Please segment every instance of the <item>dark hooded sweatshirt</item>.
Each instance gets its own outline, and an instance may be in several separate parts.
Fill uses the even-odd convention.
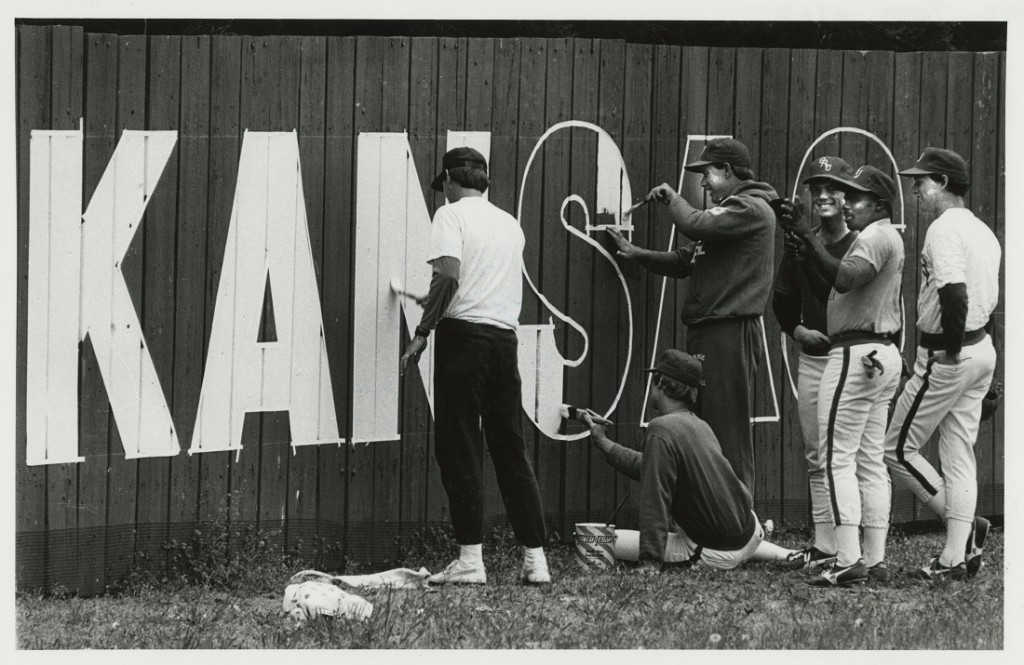
[[[690,277],[689,293],[682,309],[681,318],[685,324],[691,325],[715,319],[759,316],[763,314],[773,283],[776,217],[768,202],[779,197],[767,182],[745,181],[717,206],[704,210],[694,208],[680,196],[674,200],[670,210],[677,227],[692,242],[676,251],[685,267],[682,271]]]

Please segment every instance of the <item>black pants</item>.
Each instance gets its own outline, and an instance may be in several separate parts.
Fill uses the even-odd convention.
[[[755,466],[751,422],[754,379],[763,354],[759,323],[757,317],[714,320],[687,327],[686,351],[702,360],[704,385],[700,390],[696,412],[711,428],[719,442],[724,455],[739,478],[754,496]]]
[[[522,430],[521,383],[517,361],[518,340],[514,331],[452,319],[442,319],[436,329],[434,383],[436,458],[448,498],[455,540],[464,545],[482,543],[484,496],[482,492],[483,450],[480,428],[481,423],[506,511],[518,541],[529,548],[545,544],[546,535],[538,483],[528,456]]]

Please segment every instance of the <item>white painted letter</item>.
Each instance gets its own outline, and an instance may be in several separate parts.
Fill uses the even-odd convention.
[[[221,274],[194,434],[189,453],[240,449],[245,412],[289,411],[292,446],[340,443],[304,200],[297,139],[293,132],[248,132],[244,134],[235,198]],[[257,341],[266,284],[271,284],[277,340],[268,342]]]

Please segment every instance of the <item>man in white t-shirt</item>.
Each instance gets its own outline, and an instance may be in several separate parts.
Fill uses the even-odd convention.
[[[433,271],[429,294],[423,299],[424,315],[399,363],[403,373],[410,359],[416,363],[431,331],[436,327],[434,378],[435,453],[449,502],[452,525],[461,554],[446,569],[428,578],[431,584],[485,584],[486,574],[482,558],[483,511],[481,423],[510,524],[524,549],[523,582],[544,585],[551,580],[543,548],[546,536],[539,488],[523,437],[521,413],[521,382],[518,370],[516,333],[522,298],[522,254],[526,239],[517,220],[482,197],[489,185],[486,160],[476,149],[464,147],[451,150],[444,155],[441,172],[432,183],[432,190],[443,191],[449,203],[438,209],[433,220],[429,258]]]
[[[899,399],[886,435],[886,460],[893,475],[946,522],[945,549],[914,575],[924,579],[949,578],[961,579],[977,574],[981,566],[981,553],[990,522],[975,515],[977,499],[976,461],[973,448],[979,431],[982,400],[991,384],[997,355],[985,328],[998,301],[1001,248],[992,230],[965,207],[963,198],[969,187],[967,164],[960,155],[950,150],[928,147],[914,166],[899,173],[914,179],[913,192],[926,219],[933,220],[927,230],[921,255],[917,325],[920,335],[914,371]],[[937,428],[939,432],[938,449],[942,475],[919,453]]]

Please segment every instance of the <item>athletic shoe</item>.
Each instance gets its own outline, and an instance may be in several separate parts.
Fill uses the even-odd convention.
[[[868,579],[872,582],[887,582],[889,577],[889,571],[886,562],[883,560],[870,567],[867,568]]]
[[[544,557],[530,562],[524,561],[522,572],[522,583],[530,585],[541,585],[550,583],[551,579],[546,560]]]
[[[836,555],[826,553],[813,546],[802,550],[798,550],[787,556],[787,558],[779,563],[780,567],[793,570],[806,569],[813,569],[834,563]]]
[[[950,579],[959,580],[965,579],[968,575],[966,564],[963,562],[951,567],[943,565],[939,563],[939,556],[934,556],[927,565],[909,574],[912,579],[931,580]]]
[[[819,587],[848,587],[866,582],[868,578],[868,571],[862,559],[849,566],[840,566],[835,562],[823,570],[821,574],[807,581],[808,585]]]
[[[968,541],[965,553],[965,565],[968,576],[975,576],[980,571],[982,564],[982,552],[990,527],[990,522],[986,519],[982,517],[976,517],[974,521],[974,526],[972,530],[972,534]]]
[[[444,570],[428,577],[428,583],[433,585],[454,584],[474,584],[479,585],[486,584],[486,573],[483,564],[477,565],[464,563],[461,559],[456,559],[449,564]]]

